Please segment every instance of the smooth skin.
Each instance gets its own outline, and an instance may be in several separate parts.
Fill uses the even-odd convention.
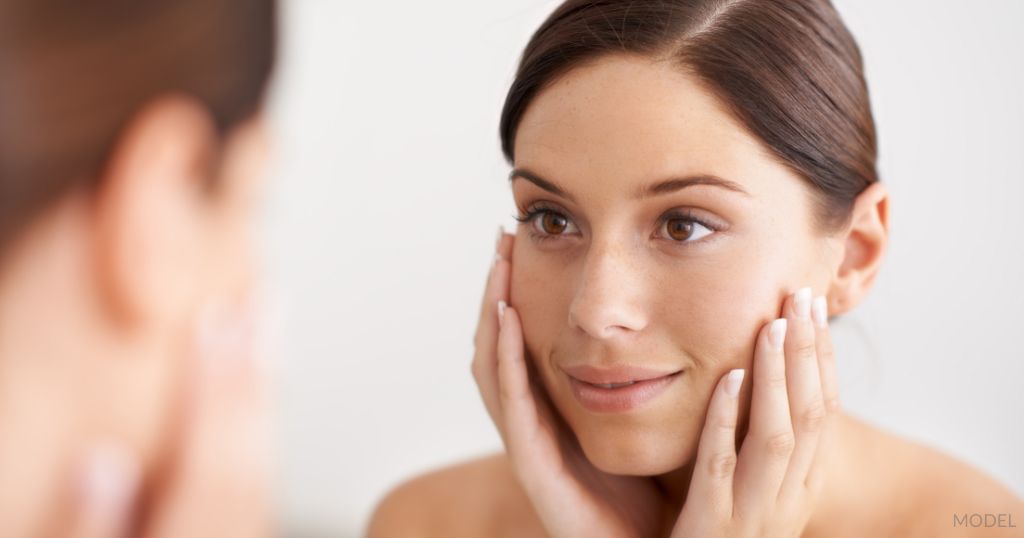
[[[957,536],[953,513],[1022,513],[1020,500],[988,476],[942,454],[882,432],[839,411],[826,332],[793,307],[793,293],[806,287],[827,303],[815,310],[841,316],[863,301],[878,274],[888,240],[888,194],[883,184],[870,185],[853,202],[849,221],[838,230],[819,228],[813,191],[742,126],[710,90],[672,62],[626,55],[604,57],[570,71],[539,93],[524,114],[517,132],[511,185],[520,221],[514,239],[504,236],[483,303],[473,369],[484,402],[504,441],[506,453],[441,470],[403,484],[384,499],[371,521],[370,536],[566,536],[604,532],[625,536],[715,535],[732,536]],[[683,372],[663,394],[628,413],[602,414],[588,411],[575,400],[562,367],[580,364],[628,364]],[[722,405],[722,378],[737,368],[747,372],[738,399],[731,403],[736,425],[735,467],[724,442],[732,427]],[[785,352],[766,365],[765,328],[779,317],[787,319]],[[497,302],[507,303],[499,334]],[[727,188],[693,178],[727,179]],[[992,536],[1013,534],[1006,528],[986,530]]]
[[[809,288],[792,296],[784,307],[785,317],[765,325],[759,333],[753,368],[751,426],[738,458],[735,444],[739,411],[738,384],[731,395],[727,389],[734,374],[724,375],[714,390],[701,438],[686,503],[670,535],[674,538],[689,536],[797,536],[806,523],[823,478],[815,452],[822,434],[831,443],[839,404],[834,365],[824,308],[816,308],[817,323],[812,324]],[[483,399],[502,436],[512,465],[549,536],[599,536],[618,537],[662,535],[661,522],[674,511],[650,478],[605,475],[593,467],[567,437],[560,434],[551,408],[545,408],[528,381],[521,327],[516,311],[499,299],[497,335],[487,315],[481,329],[480,348],[497,350],[496,354],[477,354],[474,372]],[[508,261],[498,260],[495,278],[501,278]],[[492,280],[490,294],[503,285]]]

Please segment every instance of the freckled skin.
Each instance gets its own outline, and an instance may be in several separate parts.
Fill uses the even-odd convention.
[[[621,474],[660,475],[693,460],[712,389],[727,370],[751,366],[756,335],[761,326],[778,316],[785,295],[802,286],[812,286],[818,294],[827,290],[833,258],[822,254],[836,248],[813,224],[809,191],[801,179],[769,155],[698,81],[670,64],[629,57],[612,57],[570,72],[536,98],[525,113],[516,138],[515,165],[532,171],[572,195],[574,202],[548,192],[522,178],[512,181],[516,204],[522,211],[541,201],[560,210],[572,224],[566,234],[539,241],[533,237],[546,229],[530,223],[520,224],[514,249],[511,302],[522,315],[526,347],[556,406],[576,434],[587,457],[601,470]],[[580,407],[558,365],[581,364],[626,364],[686,371],[667,392],[637,411],[617,415],[596,415]],[[727,226],[699,240],[674,244],[660,217],[673,208],[687,208]],[[738,183],[750,196],[713,186],[695,186],[676,192],[636,200],[635,190],[652,182],[707,173]]]
[[[521,317],[526,352],[535,372],[591,464],[603,472],[653,477],[668,503],[685,503],[693,462],[714,385],[731,368],[751,368],[757,330],[780,314],[785,297],[800,287],[810,286],[815,296],[828,294],[830,314],[844,314],[862,299],[884,251],[886,230],[880,228],[876,201],[884,197],[884,185],[855,203],[851,227],[828,236],[812,224],[810,190],[801,179],[773,159],[697,81],[671,65],[637,57],[607,57],[568,72],[536,96],[522,118],[515,142],[515,165],[563,189],[573,200],[554,195],[524,178],[512,181],[515,203],[523,214],[542,205],[562,215],[540,227],[540,218],[518,226],[513,252],[509,301]],[[953,512],[1024,513],[1022,501],[990,477],[933,449],[899,438],[840,411],[835,453],[822,456],[828,479],[802,537],[807,538],[965,536],[964,529],[951,527]],[[507,453],[500,453],[431,472],[402,484],[380,501],[369,526],[368,536],[518,537],[547,535]],[[666,370],[686,370],[665,392],[629,414],[601,415],[588,412],[575,400],[560,365],[626,364]],[[712,174],[738,184],[749,196],[702,185],[637,201],[633,195],[640,186],[696,174]],[[715,232],[695,226],[692,245],[673,244],[664,224],[683,207],[721,229]],[[745,381],[740,404],[739,438],[743,438],[752,385]],[[990,529],[986,536],[1018,536],[1017,529]],[[665,512],[667,529],[679,514],[679,505]],[[538,240],[544,232],[564,235]]]

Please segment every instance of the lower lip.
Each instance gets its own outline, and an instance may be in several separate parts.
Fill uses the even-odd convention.
[[[637,382],[630,385],[614,388],[603,388],[583,382],[569,376],[569,381],[574,395],[584,408],[595,413],[623,413],[633,410],[650,401],[666,390],[682,372],[676,373],[661,377]]]

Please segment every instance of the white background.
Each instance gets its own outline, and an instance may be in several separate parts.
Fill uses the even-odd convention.
[[[530,34],[558,2],[533,0],[361,2],[330,0],[283,0],[283,51],[271,103],[279,150],[264,219],[269,278],[285,320],[278,365],[281,509],[289,536],[355,536],[361,534],[373,505],[385,491],[414,473],[499,449],[499,440],[482,407],[470,375],[471,339],[498,223],[509,222],[513,211],[497,137],[498,115],[519,54]],[[843,398],[848,410],[892,431],[943,449],[991,473],[1024,496],[1024,208],[1024,3],[1018,1],[842,0],[837,4],[864,51],[880,139],[882,176],[892,192],[892,243],[885,266],[870,300],[835,327]]]

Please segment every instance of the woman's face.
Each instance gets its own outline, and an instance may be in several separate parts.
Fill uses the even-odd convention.
[[[836,242],[813,226],[811,193],[803,181],[771,156],[698,81],[671,63],[630,56],[611,56],[571,71],[536,96],[517,129],[512,187],[520,216],[530,218],[518,227],[513,258],[511,302],[522,315],[526,348],[552,401],[576,435],[588,459],[603,472],[654,476],[692,462],[713,387],[729,369],[750,367],[759,327],[780,315],[783,298],[800,287],[811,286],[815,295],[824,294],[838,265]],[[594,387],[579,378],[596,383],[623,382],[674,374],[630,389]],[[647,375],[622,368],[646,369]]]

